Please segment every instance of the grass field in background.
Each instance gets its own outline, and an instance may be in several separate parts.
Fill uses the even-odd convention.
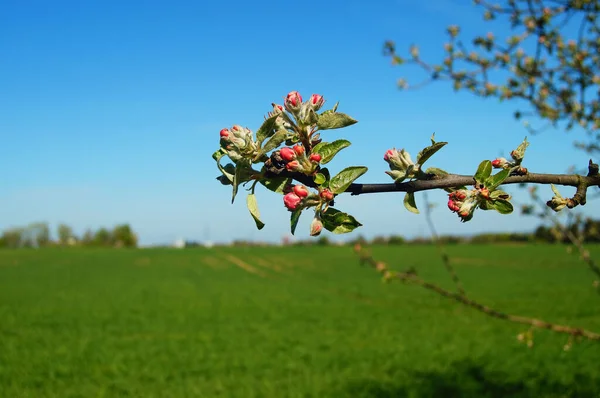
[[[458,396],[491,397],[519,396],[536,397],[600,396],[600,342],[581,342],[564,352],[567,336],[536,330],[532,349],[517,341],[516,335],[527,328],[491,318],[422,289],[400,283],[384,284],[374,270],[360,266],[350,247],[273,247],[265,248],[162,249],[126,250],[90,249],[0,250],[0,397],[441,397]],[[537,245],[521,246],[470,245],[446,247],[469,295],[502,311],[600,331],[600,295],[591,287],[595,277],[575,255],[567,253],[564,246]],[[373,247],[374,255],[400,270],[414,265],[422,277],[453,288],[434,246]],[[592,247],[592,252],[598,259],[600,247]]]

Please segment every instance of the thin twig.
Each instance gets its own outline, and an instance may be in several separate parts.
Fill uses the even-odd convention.
[[[396,278],[404,282],[415,284],[449,299],[453,300],[476,310],[494,318],[506,320],[515,323],[529,325],[535,328],[546,329],[558,333],[568,334],[575,337],[579,336],[596,341],[600,341],[600,334],[585,329],[552,323],[538,319],[508,314],[492,308],[458,293],[454,293],[444,289],[434,283],[428,282],[419,277],[413,272],[390,272],[382,262],[377,261],[371,256],[363,251],[359,244],[354,248],[360,258],[361,263],[365,263],[383,273],[386,279],[392,278]]]
[[[467,295],[466,294],[458,275],[450,263],[450,259],[442,244],[439,239],[436,229],[431,216],[431,205],[428,199],[427,193],[425,191],[424,195],[425,209],[425,217],[431,233],[432,238],[440,254],[443,263],[446,269],[454,283],[459,293],[463,296]]]

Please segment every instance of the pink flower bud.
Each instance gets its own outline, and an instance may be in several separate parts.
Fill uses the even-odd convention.
[[[293,192],[298,196],[302,198],[304,198],[308,196],[309,194],[309,192],[305,186],[301,185],[295,185],[293,188]]]
[[[243,127],[242,127],[238,125],[234,125],[232,128],[232,130],[237,131],[243,131]]]
[[[318,236],[321,232],[323,228],[323,224],[319,217],[316,216],[312,221],[310,225],[310,235],[313,236]]]
[[[321,95],[317,94],[312,94],[311,98],[310,99],[310,104],[312,108],[312,109],[316,111],[320,109],[324,103],[325,102],[323,97]]]
[[[220,137],[225,139],[229,137],[230,133],[228,129],[225,128],[220,131]]]
[[[304,154],[305,152],[305,150],[303,146],[301,145],[295,145],[293,148],[294,151],[296,155],[300,156]]]
[[[328,189],[323,189],[319,194],[322,199],[328,202],[334,199],[334,194]]]
[[[302,98],[300,94],[296,91],[291,91],[286,97],[284,103],[285,108],[289,111],[293,113],[293,112],[297,112],[300,108],[302,103]]]
[[[309,158],[310,160],[315,162],[318,163],[321,161],[321,155],[316,153],[312,153]]]
[[[295,193],[291,192],[291,193],[286,194],[283,199],[284,200],[284,204],[287,209],[291,211],[296,210],[296,209],[302,200],[300,197],[295,194]]]
[[[505,158],[501,157],[502,158],[498,158],[492,161],[491,163],[494,168],[504,168],[504,167],[508,162]]]
[[[286,169],[289,171],[295,171],[299,169],[300,167],[300,165],[298,161],[296,160],[295,160],[288,162],[286,165]]]
[[[283,113],[284,109],[283,106],[282,106],[278,104],[272,103],[273,109],[273,110],[272,114],[274,115]]]
[[[288,162],[294,160],[296,157],[296,155],[293,149],[288,147],[283,147],[280,151],[280,155],[283,160]]]
[[[387,161],[391,158],[396,156],[398,152],[394,149],[388,149],[384,155],[384,160]]]

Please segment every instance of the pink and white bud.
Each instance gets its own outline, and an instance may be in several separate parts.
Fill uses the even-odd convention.
[[[321,232],[323,228],[323,224],[321,220],[318,216],[315,216],[312,221],[310,225],[310,235],[313,236],[318,236]]]
[[[289,171],[296,171],[300,169],[300,163],[296,160],[295,160],[288,162],[286,165],[286,169]]]
[[[283,199],[284,203],[285,206],[288,210],[293,211],[297,209],[302,200],[300,197],[293,192],[289,192],[291,193],[286,194]]]
[[[308,190],[305,186],[301,185],[295,185],[293,188],[293,192],[298,196],[302,198],[304,198],[308,196],[309,195],[309,191]]]
[[[287,162],[289,162],[296,159],[296,154],[295,152],[292,148],[288,147],[282,147],[280,151],[280,155],[283,160]]]
[[[501,158],[494,159],[491,163],[494,168],[504,168],[508,163],[507,159],[500,157]]]
[[[305,148],[301,145],[295,145],[293,148],[294,151],[296,155],[301,156],[305,153]]]
[[[310,155],[309,160],[314,162],[319,163],[321,160],[322,159],[320,154],[316,153],[314,153]]]
[[[333,200],[334,196],[334,195],[329,189],[325,188],[319,194],[321,198],[327,202]]]
[[[292,92],[288,93],[285,99],[284,103],[285,109],[292,113],[294,113],[298,112],[301,108],[302,102],[302,98],[300,94],[296,91],[290,91]]]
[[[325,101],[323,97],[321,95],[317,94],[312,94],[311,98],[310,99],[310,104],[311,108],[315,111],[317,111],[321,108]]]
[[[229,129],[225,128],[220,131],[220,135],[221,139],[227,140],[229,138],[230,134],[230,133]]]
[[[388,149],[384,155],[384,159],[385,161],[389,161],[391,158],[399,156],[398,155],[398,151],[395,149]]]

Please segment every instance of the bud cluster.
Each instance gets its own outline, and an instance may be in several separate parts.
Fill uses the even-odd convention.
[[[284,163],[287,170],[291,172],[298,172],[309,175],[313,174],[318,170],[321,157],[318,153],[313,153],[307,156],[304,146],[298,144],[293,147],[284,147],[279,150],[279,154]]]
[[[462,189],[451,192],[449,195],[448,207],[451,211],[457,213],[462,222],[468,221],[472,218],[474,211],[478,205],[480,200],[479,197],[479,191],[476,189],[471,190]]]
[[[253,139],[252,131],[239,125],[235,125],[230,129],[225,128],[220,131],[220,141],[221,147],[225,149],[230,159],[236,163],[241,159],[246,158],[253,158],[258,151],[258,145]]]
[[[414,164],[408,152],[403,149],[399,151],[394,148],[386,151],[384,155],[384,160],[389,164],[390,170],[385,173],[389,175],[394,179],[395,182],[402,182],[406,178],[414,177],[418,170],[418,166]]]

